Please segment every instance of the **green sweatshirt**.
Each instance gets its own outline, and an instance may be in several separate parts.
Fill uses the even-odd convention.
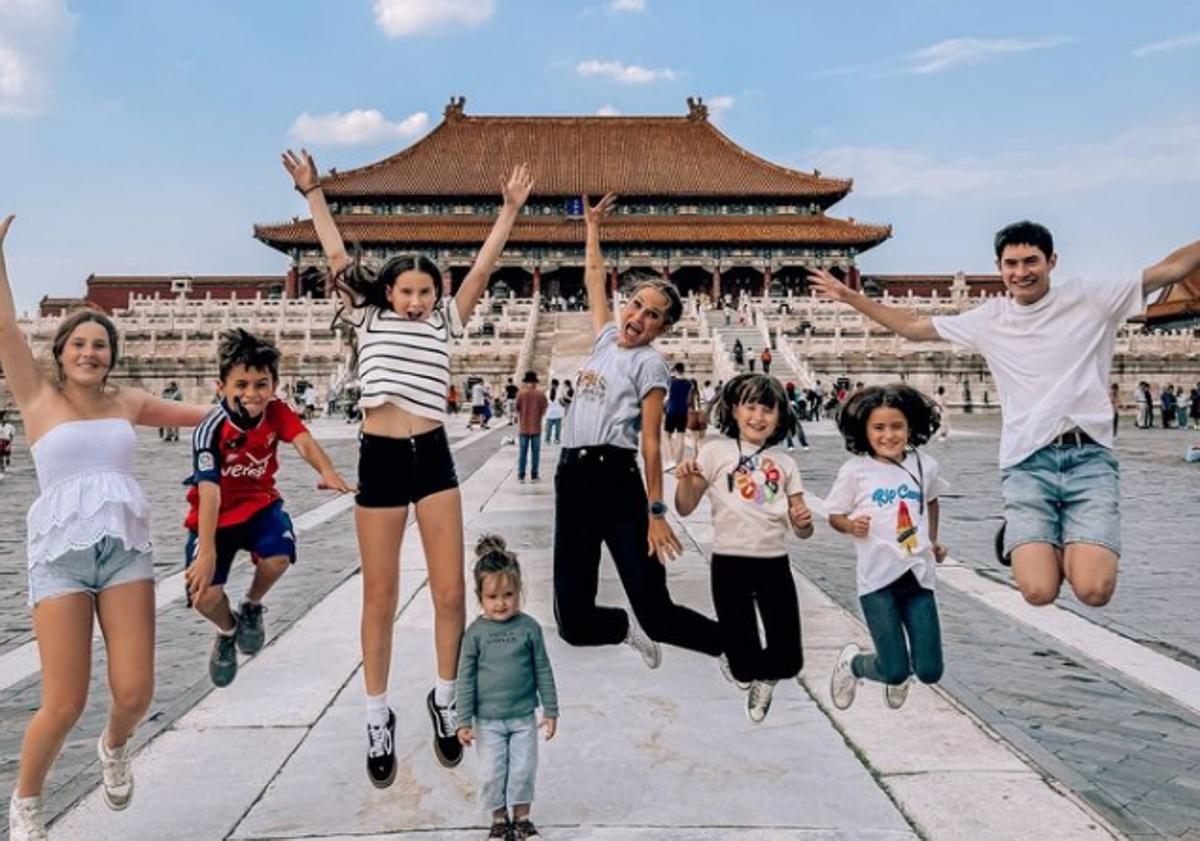
[[[472,727],[475,719],[505,719],[522,717],[534,713],[540,698],[545,718],[558,718],[557,694],[551,665],[546,652],[542,630],[537,621],[519,612],[505,621],[499,622],[481,617],[470,624],[463,638],[457,677],[457,713],[460,727]]]

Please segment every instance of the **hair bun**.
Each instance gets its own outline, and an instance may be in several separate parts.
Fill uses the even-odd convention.
[[[505,539],[501,536],[496,534],[487,534],[480,537],[476,545],[475,552],[477,558],[482,558],[497,552],[502,554],[506,553],[507,548]]]

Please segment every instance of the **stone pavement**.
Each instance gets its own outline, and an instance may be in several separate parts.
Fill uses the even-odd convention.
[[[464,487],[468,539],[488,529],[506,534],[528,570],[527,610],[544,623],[565,707],[560,734],[544,747],[535,815],[549,838],[767,838],[1021,838],[1196,837],[1200,830],[1198,693],[1193,685],[1197,632],[1186,620],[1200,528],[1195,520],[1196,468],[1178,460],[1188,433],[1123,431],[1126,554],[1117,599],[1103,612],[1072,605],[1020,614],[1003,571],[990,561],[990,536],[997,514],[995,421],[966,418],[948,444],[932,446],[955,487],[943,503],[943,534],[954,555],[939,588],[949,671],[940,689],[917,687],[902,712],[890,712],[868,685],[851,711],[839,713],[828,703],[828,673],[841,644],[868,638],[856,618],[852,548],[827,527],[793,549],[806,633],[804,687],[781,685],[767,723],[754,728],[742,716],[742,697],[705,657],[667,648],[663,669],[649,673],[629,649],[572,650],[553,635],[549,582],[552,485],[516,485],[513,448],[499,446],[503,431],[467,437],[459,419],[450,425]],[[431,617],[416,531],[407,541],[392,695],[400,718],[401,775],[393,789],[378,793],[363,780],[356,554],[349,508],[312,490],[311,474],[298,458],[285,457],[281,483],[301,534],[301,561],[272,594],[268,646],[227,690],[211,691],[203,668],[212,632],[177,599],[182,504],[160,506],[154,525],[164,585],[160,596],[159,685],[150,719],[138,732],[138,797],[127,813],[108,813],[97,796],[94,745],[105,707],[101,677],[84,720],[51,777],[52,838],[480,838],[483,818],[472,806],[474,756],[449,773],[433,761],[422,701],[432,673]],[[1,777],[10,792],[20,734],[37,701],[36,669],[15,682],[3,679],[29,635],[22,558],[11,535],[33,492],[27,464],[0,487],[0,570],[9,578],[0,597],[0,622],[10,630],[0,646]],[[705,563],[711,530],[705,505],[684,523],[693,550],[672,567],[671,588],[680,600],[711,612]],[[147,438],[142,469],[153,499],[180,499],[186,452]],[[813,450],[797,454],[815,505],[845,456],[831,426],[811,428]],[[348,426],[316,425],[338,466],[352,476],[355,446]],[[606,576],[601,597],[620,602],[617,582]],[[1123,644],[1135,648],[1135,664],[1112,656]],[[1158,545],[1166,523],[1173,536],[1168,547]],[[1071,622],[1100,636],[1072,635]]]

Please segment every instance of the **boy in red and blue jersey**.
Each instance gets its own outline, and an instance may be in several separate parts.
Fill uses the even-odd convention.
[[[230,685],[237,673],[237,649],[250,656],[258,652],[265,641],[263,597],[296,559],[294,528],[275,484],[278,442],[290,442],[320,476],[318,487],[346,492],[354,490],[339,475],[329,458],[288,404],[273,398],[278,378],[279,352],[273,343],[239,328],[221,334],[219,349],[219,403],[195,429],[192,442],[193,470],[187,497],[190,509],[184,524],[189,531],[185,552],[185,575],[189,604],[216,625],[218,631],[209,660],[210,678],[219,687]],[[253,579],[237,611],[233,610],[224,589],[237,551],[248,550],[256,566]]]

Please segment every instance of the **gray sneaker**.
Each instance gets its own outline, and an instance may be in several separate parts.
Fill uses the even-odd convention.
[[[771,706],[775,685],[775,681],[767,681],[757,680],[752,682],[747,696],[746,715],[751,723],[758,724],[764,720]]]
[[[263,614],[268,610],[263,604],[255,605],[247,600],[242,600],[236,615],[238,616],[236,639],[238,649],[245,655],[254,655],[261,650],[265,641],[265,632]]]
[[[39,796],[27,798],[18,798],[14,790],[10,805],[8,818],[9,822],[9,841],[47,841],[48,837],[46,831],[42,814],[42,798]]]
[[[97,750],[101,765],[104,799],[110,809],[120,811],[128,807],[132,797],[134,786],[131,764],[130,747],[129,741],[118,748],[110,748],[105,744],[106,734],[102,733],[97,744]]]
[[[831,697],[834,705],[840,710],[847,710],[854,703],[858,682],[858,678],[853,674],[852,665],[854,657],[861,653],[861,649],[855,644],[851,643],[843,649],[834,668],[831,678]]]
[[[900,709],[906,701],[911,684],[911,679],[906,679],[903,683],[896,685],[891,685],[885,684],[885,700],[888,707],[894,710]]]
[[[209,674],[214,685],[218,687],[225,687],[231,684],[237,675],[238,667],[236,639],[236,635],[225,635],[218,632],[212,647],[209,663]]]
[[[634,648],[642,657],[646,665],[651,669],[657,669],[661,664],[662,654],[660,645],[645,634],[630,615],[628,632],[624,642]]]

